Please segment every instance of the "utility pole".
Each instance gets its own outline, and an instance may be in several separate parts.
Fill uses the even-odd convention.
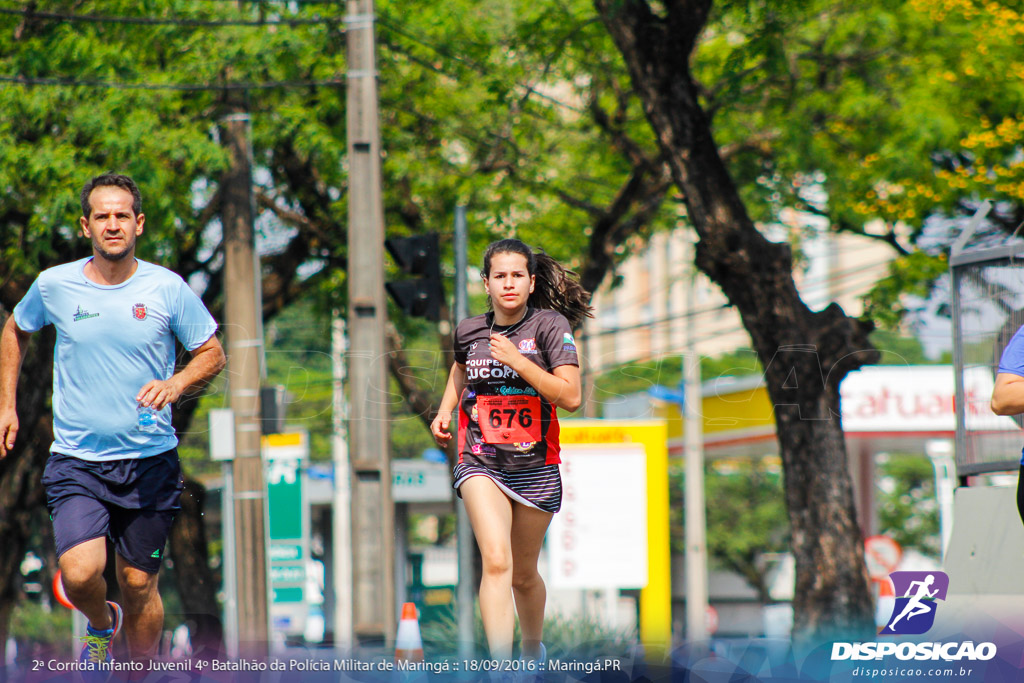
[[[468,515],[463,502],[459,498],[456,502],[458,576],[456,601],[457,613],[458,653],[461,658],[468,659],[474,657],[474,597],[473,578],[474,574],[473,559],[473,534]],[[468,229],[466,219],[466,207],[461,205],[455,208],[454,245],[455,267],[454,317],[453,330],[464,319],[469,317],[467,272],[468,258]]]
[[[347,47],[347,146],[349,197],[348,222],[348,327],[350,338],[350,456],[352,468],[352,531],[353,553],[352,615],[354,636],[361,644],[380,643],[395,637],[396,619],[394,578],[394,517],[388,431],[388,383],[384,339],[386,316],[384,277],[384,234],[381,189],[381,166],[373,0],[348,0],[345,20]]]
[[[332,554],[334,598],[333,624],[334,640],[339,647],[346,648],[352,644],[352,603],[350,591],[352,585],[351,490],[350,466],[347,430],[348,406],[345,396],[345,379],[347,342],[344,319],[336,313],[332,319],[332,340],[331,351],[333,375],[332,448],[332,457],[334,468],[334,489],[332,501],[332,523],[333,533]]]
[[[702,392],[700,372],[700,359],[696,350],[696,326],[695,322],[697,275],[695,267],[690,278],[687,300],[686,339],[687,352],[684,364],[685,390],[685,526],[686,610],[686,636],[692,647],[706,642],[709,636],[707,625],[708,596],[704,470]]]
[[[247,113],[228,115],[222,121],[221,130],[224,144],[229,153],[230,166],[222,181],[222,217],[225,258],[224,272],[226,297],[225,310],[230,404],[235,416],[234,507],[236,552],[244,561],[236,562],[238,640],[240,655],[266,655],[269,637],[266,537],[266,491],[261,453],[260,394],[260,353],[263,345],[256,291],[258,274],[255,266],[254,213],[251,173],[250,119]]]

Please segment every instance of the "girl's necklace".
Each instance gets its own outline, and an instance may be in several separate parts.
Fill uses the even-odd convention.
[[[508,338],[521,324],[525,319],[529,310],[529,307],[527,307],[520,319],[511,325],[506,329],[497,333]],[[493,316],[489,331],[489,336],[494,333],[494,326],[496,319],[496,315]]]

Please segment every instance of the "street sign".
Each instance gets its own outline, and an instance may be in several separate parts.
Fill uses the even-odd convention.
[[[902,557],[902,550],[899,544],[888,536],[880,535],[875,535],[865,539],[865,560],[870,578],[877,580],[887,579],[889,575],[898,567]]]
[[[616,445],[568,445],[561,452],[563,497],[562,510],[551,520],[548,544],[551,555],[552,586],[558,588],[644,588],[648,582],[647,486],[645,449],[639,444]]]
[[[411,459],[394,459],[392,463],[392,475],[393,479],[392,494],[395,503],[420,502],[446,502],[451,500],[453,491],[447,464]]]
[[[288,635],[301,635],[308,613],[304,592],[306,584],[306,561],[309,555],[310,521],[305,469],[308,459],[308,435],[304,432],[264,435],[262,442],[268,505],[269,567],[268,581],[271,594],[270,616],[273,628]]]

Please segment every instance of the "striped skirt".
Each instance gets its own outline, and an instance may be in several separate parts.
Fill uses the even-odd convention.
[[[458,491],[462,483],[472,476],[487,476],[511,499],[524,505],[552,513],[558,512],[561,505],[562,492],[561,481],[558,465],[554,464],[525,470],[511,471],[498,470],[460,462],[454,469],[454,488]]]

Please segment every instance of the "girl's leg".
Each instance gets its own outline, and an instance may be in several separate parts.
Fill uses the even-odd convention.
[[[511,543],[512,515],[512,503],[488,476],[472,476],[459,487],[481,555],[483,569],[479,595],[481,614],[491,657],[497,659],[507,659],[511,657],[514,628],[514,611],[512,597],[513,560]]]
[[[521,655],[525,658],[539,658],[546,598],[546,588],[537,568],[538,558],[546,531],[553,514],[513,502],[511,536],[512,566],[512,587],[522,636]]]

